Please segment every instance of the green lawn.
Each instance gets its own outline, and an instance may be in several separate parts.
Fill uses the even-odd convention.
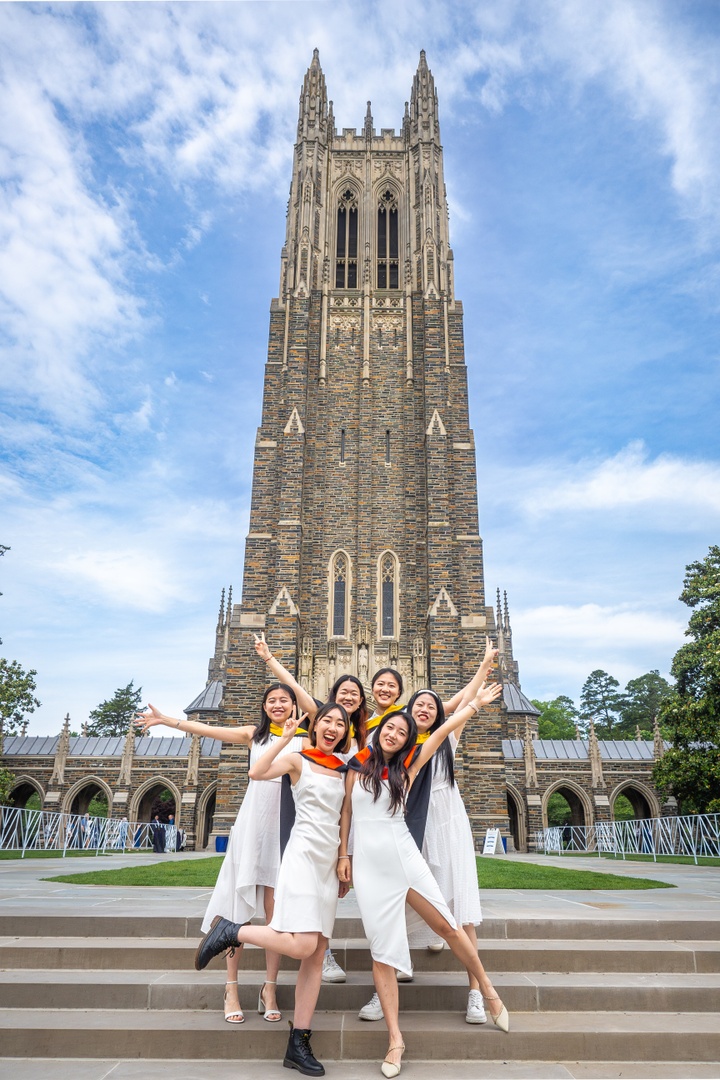
[[[545,867],[510,859],[483,857],[478,859],[478,878],[481,889],[522,889],[567,890],[602,889],[627,890],[674,887],[666,883],[632,877],[622,877],[606,873],[551,866]],[[214,856],[209,858],[186,860],[112,870],[56,876],[47,880],[63,883],[101,885],[212,888],[216,881],[223,856]]]

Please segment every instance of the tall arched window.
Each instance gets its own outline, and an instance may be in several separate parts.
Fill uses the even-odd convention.
[[[345,551],[337,551],[330,560],[329,587],[329,627],[331,636],[347,638],[349,634],[349,617],[351,574],[350,561]]]
[[[336,269],[335,288],[340,289],[357,289],[358,214],[356,197],[352,189],[347,189],[342,194],[339,201],[337,216],[336,255]]]
[[[379,562],[379,613],[380,633],[383,638],[398,638],[398,562],[396,556],[390,551],[382,553]]]
[[[381,289],[395,289],[399,288],[398,237],[398,209],[397,198],[390,189],[386,189],[380,196],[378,211],[377,236],[377,287]]]

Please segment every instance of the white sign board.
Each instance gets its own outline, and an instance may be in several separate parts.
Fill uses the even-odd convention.
[[[482,854],[485,855],[504,854],[505,852],[499,828],[487,829]]]

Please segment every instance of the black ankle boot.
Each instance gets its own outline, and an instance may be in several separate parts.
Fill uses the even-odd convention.
[[[195,970],[203,970],[213,957],[228,951],[232,954],[238,946],[237,934],[242,924],[233,923],[217,915],[212,921],[211,928],[205,935],[197,948],[195,956]]]
[[[290,1034],[283,1064],[286,1068],[296,1069],[304,1075],[319,1077],[325,1075],[325,1070],[323,1066],[313,1055],[310,1043],[311,1030],[294,1028],[290,1023]]]

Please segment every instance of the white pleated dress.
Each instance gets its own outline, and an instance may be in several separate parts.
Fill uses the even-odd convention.
[[[477,866],[472,831],[467,812],[457,785],[451,785],[443,769],[440,755],[436,754],[432,760],[433,776],[423,847],[423,855],[458,925],[478,925],[483,921],[477,878]],[[440,941],[424,923],[410,932],[410,942],[413,947],[422,947]],[[458,744],[457,737],[451,733],[449,739],[454,757]]]
[[[408,974],[412,972],[408,938],[408,926],[422,921],[410,908],[406,919],[406,897],[409,889],[413,889],[429,901],[454,929],[457,924],[424,858],[420,852],[405,823],[403,811],[390,812],[388,788],[385,782],[378,801],[373,801],[373,793],[364,788],[359,779],[354,782],[352,797],[354,833],[353,882],[361,916],[373,959]]]
[[[338,901],[337,865],[339,841],[339,820],[345,789],[344,775],[316,771],[308,759],[302,758],[303,765],[300,777],[292,787],[296,811],[295,823],[283,856],[276,888],[274,914],[270,926],[275,930],[283,932],[317,932],[329,939],[332,935]]]
[[[243,923],[259,915],[264,916],[264,886],[275,888],[281,862],[279,824],[280,812],[281,778],[274,780],[257,781],[249,780],[246,793],[229,837],[227,851],[202,924],[202,933],[209,931],[214,916],[219,915],[231,921]],[[271,735],[266,743],[251,743],[249,762],[249,768],[281,737]],[[303,749],[303,737],[294,737],[278,756]]]

